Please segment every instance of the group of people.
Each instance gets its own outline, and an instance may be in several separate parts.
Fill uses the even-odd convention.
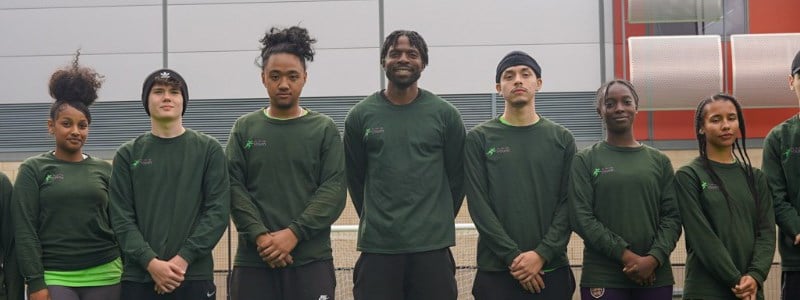
[[[146,76],[142,89],[142,104],[151,121],[151,130],[120,146],[112,164],[82,152],[92,119],[89,108],[102,84],[102,76],[76,60],[50,77],[49,92],[54,99],[47,124],[56,148],[22,162],[13,188],[7,177],[0,176],[0,200],[4,294],[9,299],[22,299],[27,284],[28,299],[215,299],[212,251],[232,218],[240,239],[228,285],[230,299],[334,299],[336,283],[330,237],[331,226],[343,211],[348,191],[359,218],[358,249],[361,253],[353,271],[354,299],[457,299],[456,266],[450,248],[455,245],[454,220],[466,195],[470,214],[478,230],[477,269],[472,291],[476,299],[570,299],[577,288],[565,250],[573,230],[583,238],[585,246],[580,288],[581,299],[672,299],[674,279],[669,258],[684,228],[688,252],[683,299],[763,299],[763,286],[772,262],[778,223],[784,299],[800,299],[800,121],[796,116],[777,126],[765,140],[763,172],[753,167],[747,152],[744,116],[736,98],[721,93],[700,101],[694,119],[700,156],[675,172],[667,155],[636,140],[632,129],[640,100],[631,82],[614,79],[597,89],[596,107],[605,129],[605,140],[579,151],[570,130],[536,113],[535,98],[543,83],[541,66],[529,54],[515,50],[501,59],[496,70],[496,89],[506,102],[504,113],[467,131],[456,107],[417,84],[429,60],[426,42],[416,31],[396,30],[387,36],[380,50],[380,62],[388,80],[387,87],[361,100],[346,116],[343,138],[330,117],[300,106],[299,99],[307,79],[307,63],[314,60],[314,40],[303,27],[271,28],[261,40],[261,80],[270,99],[268,105],[236,119],[225,150],[214,138],[181,125],[189,103],[188,85],[178,72],[165,68]],[[789,83],[800,99],[800,52],[793,61]]]

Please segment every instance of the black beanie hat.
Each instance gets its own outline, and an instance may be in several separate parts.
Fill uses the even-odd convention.
[[[541,78],[541,68],[535,59],[534,59],[526,53],[521,51],[512,51],[505,56],[499,63],[496,70],[496,83],[500,83],[501,74],[508,68],[513,66],[524,65],[529,67],[533,70],[537,77],[537,78]]]
[[[181,87],[180,88],[183,99],[182,115],[184,114],[188,105],[189,96],[188,93],[188,86],[180,74],[173,70],[169,69],[159,69],[147,76],[143,84],[142,93],[142,103],[147,114],[150,115],[148,104],[148,100],[151,89],[154,84],[156,79],[168,80],[171,79],[179,82]]]
[[[799,50],[794,58],[791,69],[791,75],[793,76],[799,72],[800,72],[800,52]]]

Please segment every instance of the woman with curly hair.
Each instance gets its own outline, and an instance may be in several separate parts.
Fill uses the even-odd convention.
[[[56,101],[51,105],[49,118],[47,122],[48,132],[55,138],[55,149],[27,159],[20,166],[13,195],[13,212],[16,231],[16,246],[21,272],[28,286],[29,300],[94,300],[119,299],[122,268],[119,249],[109,221],[108,208],[109,203],[108,188],[111,166],[108,162],[85,154],[83,150],[92,120],[89,107],[97,98],[97,91],[101,86],[103,78],[90,68],[79,66],[77,55],[71,66],[55,71],[49,80],[49,93]]]
[[[270,99],[267,106],[240,117],[233,126],[227,146],[231,184],[231,214],[239,233],[239,244],[229,286],[231,299],[333,299],[336,283],[330,237],[330,227],[339,216],[345,205],[346,194],[343,147],[339,132],[331,118],[300,106],[299,99],[307,77],[306,62],[314,59],[314,50],[310,47],[315,41],[304,28],[295,26],[284,29],[273,28],[260,40],[263,45],[260,58],[261,78]]]

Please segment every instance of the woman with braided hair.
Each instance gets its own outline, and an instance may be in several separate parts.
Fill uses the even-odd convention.
[[[672,298],[673,275],[669,258],[680,235],[680,218],[674,192],[674,172],[669,158],[659,150],[636,141],[633,131],[633,123],[639,107],[639,98],[632,84],[625,80],[616,79],[606,83],[597,90],[597,111],[605,123],[606,136],[604,140],[578,152],[572,162],[571,183],[569,199],[572,206],[573,229],[584,239],[584,260],[581,281],[581,299],[646,300],[667,300]]]
[[[746,129],[741,107],[734,97],[724,94],[718,94],[701,101],[696,109],[695,120],[695,129],[700,155],[687,165],[680,168],[676,175],[678,201],[686,236],[687,257],[684,299],[763,299],[763,283],[769,272],[775,248],[775,226],[772,202],[764,173],[752,166],[746,150]]]
[[[16,233],[16,247],[21,272],[28,286],[29,300],[98,300],[119,299],[122,268],[119,249],[108,216],[108,188],[111,166],[108,162],[85,154],[83,149],[92,119],[89,108],[97,98],[97,91],[102,83],[102,77],[93,70],[79,65],[77,54],[71,65],[52,74],[49,84],[50,95],[56,100],[51,106],[47,124],[49,133],[55,138],[55,149],[27,159],[20,166],[13,195],[13,208]]]

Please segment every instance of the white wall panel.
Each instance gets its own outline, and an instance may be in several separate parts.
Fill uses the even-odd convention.
[[[576,45],[532,45],[480,47],[431,47],[430,52],[430,64],[423,73],[420,82],[420,86],[439,94],[478,93],[495,92],[495,72],[497,64],[508,53],[515,50],[525,51],[535,58],[542,68],[543,87],[541,92],[558,92],[591,91],[596,90],[600,84],[599,61],[599,48],[596,44]]]
[[[731,35],[732,58],[733,94],[740,100],[745,107],[790,107],[795,108],[797,104],[797,95],[789,89],[788,80],[792,61],[800,47],[800,33],[789,33],[785,34],[755,34]]]
[[[161,5],[162,1],[160,0],[2,0],[0,3],[0,9],[17,9],[40,8],[48,8],[79,7],[102,6],[121,6],[144,5]]]
[[[259,40],[270,27],[283,27],[299,25],[307,28],[311,36],[317,39],[317,48],[352,48],[375,47],[380,41],[378,30],[378,2],[354,1],[319,1],[313,2],[260,3],[197,5],[170,5],[169,10],[169,52],[245,50],[256,50],[259,46]]]
[[[183,75],[189,86],[191,99],[267,98],[267,94],[261,82],[259,68],[254,65],[254,60],[258,55],[258,51],[243,51],[237,52],[203,53],[182,53],[170,54],[169,58],[170,66]],[[323,49],[318,51],[314,61],[308,64],[309,77],[302,95],[308,97],[335,96],[349,96],[366,95],[379,89],[379,78],[378,48],[368,49]]]
[[[529,0],[525,1],[509,0],[488,1],[484,0],[385,0],[386,35],[397,29],[417,30],[424,38],[429,45],[504,45],[527,44],[588,43],[598,43],[599,6],[596,1],[574,0],[551,1],[547,0]]]
[[[350,2],[354,1],[371,2],[377,2],[377,0],[237,0],[233,1],[225,0],[169,0],[169,5],[184,5],[207,4],[228,4],[232,2],[241,3],[270,3],[293,2]]]
[[[0,56],[59,55],[68,55],[81,47],[84,53],[149,53],[162,51],[162,11],[160,6],[134,6],[132,7],[110,7],[74,8],[11,10],[0,10],[0,40],[3,45],[0,49]]]
[[[69,65],[74,57],[71,56],[46,56],[42,57],[0,57],[0,80],[3,84],[2,93],[0,93],[0,103],[44,103],[53,101],[48,92],[48,81],[52,73],[58,68]],[[81,55],[80,60],[81,65],[92,67],[99,73],[105,76],[105,82],[99,93],[99,101],[116,101],[137,100],[141,99],[141,86],[145,76],[161,66],[161,54],[117,54],[115,55]]]
[[[662,36],[630,37],[628,40],[630,64],[630,77],[641,99],[640,104],[640,110],[671,110],[694,109],[699,101],[705,97],[723,91],[723,66],[720,36],[712,35],[702,35],[700,36]]]

